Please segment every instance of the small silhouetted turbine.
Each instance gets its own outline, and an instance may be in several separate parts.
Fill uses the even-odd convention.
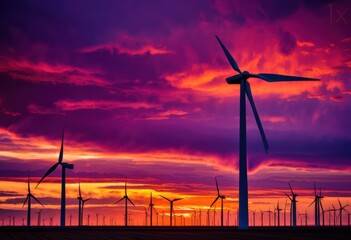
[[[31,198],[32,198],[37,202],[44,207],[40,201],[31,193],[30,186],[30,180],[28,176],[28,189],[27,189],[28,191],[27,196],[24,202],[22,207],[24,207],[26,203],[28,204],[27,217],[27,226],[31,226]]]
[[[134,204],[128,196],[127,193],[127,186],[125,181],[125,195],[119,200],[112,204],[116,204],[118,203],[124,199],[125,201],[125,226],[128,226],[128,207],[127,205],[129,201],[135,208],[135,205]]]
[[[159,195],[170,203],[170,226],[172,226],[173,212],[173,203],[176,201],[182,200],[184,198],[178,198],[171,200],[161,195]]]
[[[217,196],[211,205],[210,206],[210,210],[212,206],[216,203],[219,198],[221,199],[221,227],[223,227],[223,216],[224,218],[223,211],[223,201],[225,198],[225,196],[220,194],[219,188],[218,185],[217,178],[215,177],[216,186],[217,192]]]

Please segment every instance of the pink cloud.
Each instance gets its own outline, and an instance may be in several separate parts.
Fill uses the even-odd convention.
[[[27,60],[20,60],[8,59],[0,58],[0,72],[6,73],[10,76],[15,79],[19,79],[32,82],[44,83],[65,84],[69,84],[82,86],[86,85],[107,86],[111,84],[110,82],[97,76],[101,73],[96,70],[90,70],[68,65],[60,64],[51,64],[43,62],[31,62]]]

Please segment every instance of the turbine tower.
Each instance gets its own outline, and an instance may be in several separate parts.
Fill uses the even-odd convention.
[[[217,192],[217,196],[216,198],[211,205],[210,208],[211,210],[211,208],[216,202],[220,197],[221,200],[221,227],[223,227],[223,201],[225,198],[225,196],[220,194],[219,188],[218,185],[217,178],[215,177],[216,186]]]
[[[291,201],[290,216],[290,222],[291,226],[296,227],[296,219],[297,221],[296,214],[296,197],[298,196],[293,190],[290,184],[291,183],[287,183],[289,184],[289,187],[291,191],[292,197],[290,197],[286,192],[285,194],[290,200]]]
[[[63,154],[64,134],[64,130],[62,130],[62,136],[61,147],[59,155],[58,162],[53,165],[45,174],[40,180],[37,185],[36,188],[38,187],[40,183],[58,167],[58,165],[62,165],[62,174],[61,193],[61,212],[60,227],[65,227],[65,219],[66,199],[65,184],[66,178],[66,168],[69,169],[73,169],[75,165],[62,162],[63,158]]]
[[[27,225],[28,227],[31,226],[31,198],[32,198],[37,202],[44,207],[38,199],[33,195],[32,194],[30,188],[30,180],[28,176],[28,191],[27,196],[22,207],[24,207],[26,203],[28,203],[27,218]]]
[[[283,75],[262,73],[258,74],[252,74],[247,71],[242,72],[237,63],[223,44],[217,35],[216,37],[230,64],[235,71],[239,73],[226,79],[228,84],[240,84],[240,132],[239,155],[239,220],[238,229],[248,229],[248,190],[247,167],[247,159],[246,136],[246,105],[245,96],[246,94],[250,103],[262,138],[265,150],[267,152],[269,147],[259,116],[254,103],[248,78],[252,77],[261,79],[268,82],[295,81],[316,81],[319,79]]]
[[[83,225],[83,219],[84,213],[83,215],[84,211],[84,208],[85,202],[89,201],[91,198],[87,198],[89,199],[82,199],[81,212],[81,225]],[[89,223],[88,224],[89,226]]]
[[[126,181],[125,184],[125,195],[119,200],[112,204],[116,204],[118,203],[124,199],[125,201],[125,225],[127,228],[128,224],[128,201],[135,207],[134,203],[131,200],[128,196],[127,194],[127,190]]]
[[[161,195],[160,195],[161,197],[168,201],[169,201],[170,205],[170,226],[172,226],[173,210],[173,203],[176,201],[182,200],[184,198],[178,198],[171,200]]]

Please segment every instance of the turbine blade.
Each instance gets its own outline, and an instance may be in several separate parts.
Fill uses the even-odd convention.
[[[160,194],[161,197],[170,202],[171,202],[171,200],[161,195]]]
[[[118,203],[124,199],[124,197],[114,203],[112,204],[117,204]]]
[[[28,177],[28,192],[30,195],[30,189],[29,176]]]
[[[31,194],[30,196],[42,206],[44,207],[44,206],[35,196]]]
[[[316,202],[316,198],[310,205],[307,206],[309,207],[314,203]]]
[[[174,201],[172,202],[182,200],[184,198],[177,198],[172,200]]]
[[[316,183],[314,181],[314,187],[315,197],[317,195],[316,188]]]
[[[126,180],[125,183],[125,196],[127,196],[127,189]]]
[[[259,129],[264,146],[266,152],[267,152],[269,148],[267,140],[264,132],[263,127],[261,123],[260,118],[259,116],[256,108],[255,105],[251,91],[250,85],[249,82],[246,82],[246,94],[248,98],[252,108],[255,118],[257,125]]]
[[[341,209],[342,207],[342,205],[339,198],[338,197],[338,202]]]
[[[93,198],[89,198],[81,201],[83,201],[83,203],[84,203],[92,199]]]
[[[309,78],[296,76],[292,76],[276,74],[258,73],[260,74],[250,74],[250,77],[259,78],[268,82],[272,82],[291,81],[320,81],[320,79],[313,78]]]
[[[214,205],[219,198],[219,196],[216,197],[216,198],[210,206],[210,208]]]
[[[322,210],[323,213],[324,211],[324,207],[323,209],[322,201],[320,201],[320,205]]]
[[[217,191],[218,197],[220,194],[218,184],[216,176],[215,179]]]
[[[59,164],[59,162],[57,163],[55,163],[44,175],[37,184],[35,188],[37,188],[40,183],[49,175],[56,169]]]
[[[128,196],[126,197],[129,202],[135,207],[134,203],[133,203],[129,197]]]
[[[238,64],[237,63],[226,48],[217,35],[215,36],[222,48],[222,49],[224,52],[230,64],[234,70],[240,73],[241,73],[241,69],[240,71]]]
[[[79,197],[82,198],[81,194],[80,181],[79,184]]]
[[[62,133],[61,147],[60,152],[58,162],[61,163],[63,159],[63,151],[64,137],[64,130],[63,128]]]
[[[288,184],[292,194],[293,196],[294,193],[291,186],[289,182],[288,183]]]
[[[291,197],[286,193],[284,191],[284,194],[291,200],[289,201],[293,201]]]
[[[29,194],[27,194],[27,196],[23,204],[22,209],[24,207],[29,197]]]

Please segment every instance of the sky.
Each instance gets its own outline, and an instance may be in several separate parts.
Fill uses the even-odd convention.
[[[195,208],[197,215],[202,208],[202,223],[205,223],[205,212],[216,197],[215,176],[226,199],[224,203],[225,211],[230,210],[230,225],[235,224],[238,199],[239,86],[226,84],[225,79],[235,74],[215,38],[217,34],[243,70],[253,73],[274,73],[319,78],[319,82],[270,83],[257,79],[249,79],[254,99],[270,146],[266,154],[251,108],[247,107],[249,202],[250,211],[272,210],[278,201],[289,213],[290,206],[283,192],[289,192],[288,181],[298,194],[298,213],[309,212],[309,224],[313,224],[313,207],[307,207],[314,199],[313,182],[322,190],[324,209],[338,205],[338,197],[344,205],[351,200],[351,131],[349,125],[351,114],[351,6],[349,1],[265,0],[240,1],[232,0],[180,1],[162,0],[140,1],[15,1],[0,2],[0,219],[7,224],[9,216],[16,216],[16,224],[21,225],[27,211],[22,207],[27,191],[27,175],[31,178],[33,194],[45,205],[42,215],[48,225],[49,217],[54,217],[54,225],[59,223],[60,193],[60,170],[58,169],[34,190],[35,185],[44,174],[58,159],[62,128],[65,132],[64,161],[75,165],[73,170],[67,170],[67,217],[72,214],[74,225],[77,220],[77,207],[78,181],[81,185],[84,198],[93,197],[86,205],[85,212],[96,224],[96,213],[106,217],[106,224],[112,220],[123,225],[123,205],[111,205],[123,196],[124,181],[128,183],[128,194],[137,207],[130,207],[132,225],[144,225],[144,207],[148,206],[151,191],[157,212],[165,215],[164,224],[168,224],[169,205],[160,195],[172,198],[185,198],[175,204],[175,212],[190,224]],[[36,213],[42,207],[34,203],[32,221],[36,224]],[[220,219],[217,211],[216,225]],[[265,214],[265,225],[269,219]]]

